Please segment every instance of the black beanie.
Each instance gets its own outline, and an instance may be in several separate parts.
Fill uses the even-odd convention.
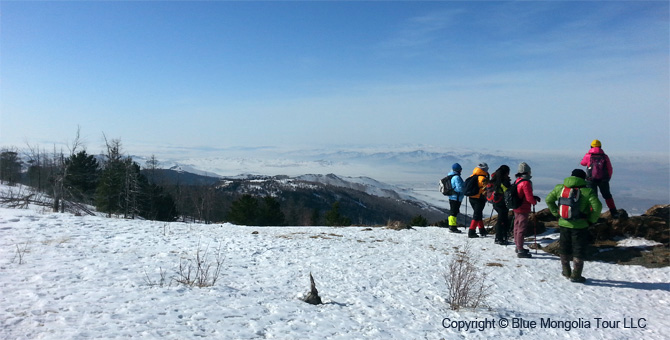
[[[583,178],[581,179],[586,179],[586,174],[584,170],[580,169],[574,169],[571,174],[571,176],[576,177]]]

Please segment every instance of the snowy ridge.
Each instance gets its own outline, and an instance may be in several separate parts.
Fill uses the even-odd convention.
[[[281,196],[283,191],[292,191],[296,189],[304,189],[314,191],[314,196],[328,192],[338,192],[332,188],[350,190],[384,199],[389,199],[395,201],[400,201],[426,212],[436,213],[443,217],[444,212],[436,206],[414,196],[411,190],[403,189],[396,186],[383,183],[367,177],[348,177],[331,174],[324,175],[312,174],[293,177],[285,176],[272,176],[244,174],[236,176],[223,177],[217,186],[222,189],[230,188],[240,193],[256,195],[267,195],[275,197]],[[362,204],[359,200],[358,204]]]
[[[368,177],[340,177],[334,174],[322,175],[307,175],[297,176],[296,179],[311,182],[321,183],[338,187],[348,188],[361,191],[375,196],[414,201],[418,201],[416,198],[408,194],[407,191],[396,186],[383,183]]]

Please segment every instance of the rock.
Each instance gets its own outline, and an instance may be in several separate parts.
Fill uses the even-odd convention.
[[[310,304],[317,305],[322,304],[322,301],[315,286],[315,282],[311,273],[310,274],[310,280],[311,286],[310,291],[306,297],[302,300]]]
[[[618,210],[621,216],[619,219],[612,219],[609,211],[601,215],[601,220],[592,229],[592,233],[597,240],[603,240],[612,239],[616,237],[638,237],[643,238],[661,243],[667,246],[670,244],[670,231],[668,227],[670,223],[670,205],[656,205],[648,210],[644,215],[628,217],[628,214],[622,209]]]
[[[644,215],[648,216],[652,216],[662,218],[668,220],[670,217],[670,205],[656,205],[646,211]]]
[[[389,221],[386,227],[386,228],[394,230],[413,230],[413,228],[407,224],[400,221]]]

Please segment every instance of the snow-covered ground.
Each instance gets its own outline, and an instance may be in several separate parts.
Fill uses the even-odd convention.
[[[467,241],[465,234],[451,234],[445,229],[428,227],[399,231],[386,229],[311,227],[247,227],[231,225],[208,225],[128,220],[0,208],[0,339],[94,339],[136,338],[147,339],[191,339],[205,337],[213,339],[410,339],[501,338],[556,339],[666,339],[670,324],[670,268],[648,269],[643,267],[587,262],[584,275],[590,279],[586,284],[573,284],[561,276],[558,258],[541,252],[531,259],[516,259],[513,248],[495,245],[491,237]],[[487,307],[454,312],[446,304],[445,268],[458,247],[462,248],[468,242],[479,258],[481,268],[489,272],[493,288]],[[208,250],[204,263],[214,263],[218,247],[224,260],[219,280],[210,288],[185,287],[172,281],[181,264]],[[308,292],[310,271],[325,304],[313,306],[298,299]]]

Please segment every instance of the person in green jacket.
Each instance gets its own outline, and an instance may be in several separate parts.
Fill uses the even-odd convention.
[[[562,275],[574,282],[582,283],[586,281],[582,274],[584,264],[583,260],[588,243],[589,235],[588,227],[592,224],[596,223],[601,214],[602,204],[593,190],[587,187],[586,174],[582,169],[574,169],[570,177],[565,178],[563,183],[556,186],[546,197],[546,202],[550,211],[554,216],[559,217],[560,237],[560,258],[562,266]],[[569,266],[572,259],[574,263],[574,270]],[[570,202],[575,202],[571,207]]]

